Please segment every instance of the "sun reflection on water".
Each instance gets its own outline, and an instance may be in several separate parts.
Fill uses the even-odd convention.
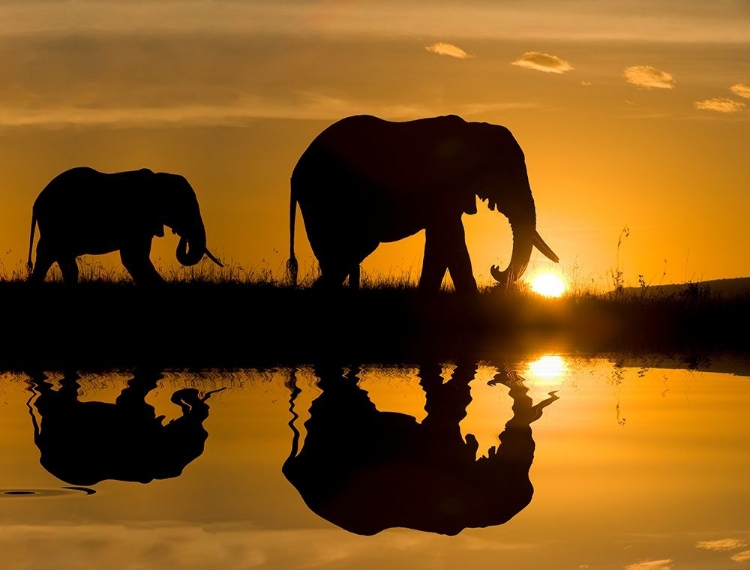
[[[567,371],[567,365],[565,359],[558,355],[548,354],[528,363],[526,372],[528,379],[548,387],[559,386],[562,382]]]

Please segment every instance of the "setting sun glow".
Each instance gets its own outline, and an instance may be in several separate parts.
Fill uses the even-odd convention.
[[[531,287],[533,291],[545,297],[556,298],[561,296],[565,292],[566,286],[563,279],[556,275],[547,273],[549,274],[542,274],[536,277],[531,284]]]

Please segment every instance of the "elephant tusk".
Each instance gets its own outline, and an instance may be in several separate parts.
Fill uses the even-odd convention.
[[[217,389],[211,390],[203,394],[203,396],[199,398],[201,402],[204,402],[209,399],[211,395],[215,393],[220,392],[226,389],[226,387],[222,387]]]
[[[224,266],[220,260],[218,259],[206,248],[205,253],[208,258],[220,267],[224,267]]]
[[[499,283],[505,285],[510,281],[509,277],[510,277],[507,271],[501,271],[499,266],[493,264],[490,268],[490,272],[493,278]]]
[[[539,232],[535,232],[533,239],[533,245],[550,260],[556,263],[559,263],[559,258],[544,241],[538,233]]]

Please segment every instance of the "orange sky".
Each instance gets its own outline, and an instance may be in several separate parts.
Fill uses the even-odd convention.
[[[557,267],[535,252],[527,276],[552,268],[583,287],[609,288],[611,270],[622,269],[626,283],[669,283],[750,275],[746,216],[750,208],[750,123],[750,5],[739,1],[631,2],[557,1],[501,3],[479,0],[460,3],[401,1],[262,1],[6,0],[0,3],[0,257],[0,272],[21,271],[26,258],[31,205],[41,188],[59,172],[81,164],[111,172],[145,167],[184,174],[198,192],[211,250],[225,261],[253,271],[281,273],[288,250],[288,179],[296,160],[315,135],[335,120],[359,112],[400,120],[451,113],[508,126],[524,149],[537,208],[539,232],[562,260]],[[506,265],[510,256],[510,232],[505,218],[481,208],[479,215],[465,218],[475,275],[481,284],[490,282],[489,265]],[[423,240],[421,235],[383,247],[364,263],[365,276],[419,274]],[[153,260],[162,269],[173,268],[176,237],[155,238]],[[296,246],[302,272],[311,272],[314,262],[303,231],[298,231]],[[617,250],[618,238],[627,226],[629,233]]]

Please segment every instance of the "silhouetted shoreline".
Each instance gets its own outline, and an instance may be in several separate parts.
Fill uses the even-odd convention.
[[[669,295],[634,292],[578,295],[548,300],[529,293],[494,289],[467,300],[449,290],[425,297],[411,287],[342,290],[334,293],[261,284],[173,282],[152,290],[129,285],[93,281],[72,288],[51,282],[35,289],[22,282],[0,282],[6,317],[0,340],[0,370],[63,369],[73,367],[89,369],[147,365],[163,367],[198,368],[269,367],[304,364],[326,360],[359,362],[406,363],[427,357],[443,359],[490,357],[498,352],[552,350],[593,355],[606,352],[648,352],[683,355],[690,359],[721,350],[745,355],[750,344],[747,322],[750,317],[750,295],[721,297],[694,285]]]

